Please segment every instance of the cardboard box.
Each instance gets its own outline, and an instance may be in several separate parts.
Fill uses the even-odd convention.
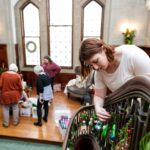
[[[32,107],[32,118],[37,118],[37,107]]]
[[[20,116],[25,116],[30,117],[31,115],[31,107],[26,108],[22,108],[21,106],[20,111]]]
[[[61,84],[59,82],[58,84],[54,84],[54,86],[53,84],[54,92],[57,92],[61,91]]]
[[[32,104],[32,106],[35,106],[36,108],[37,104],[37,97],[30,97],[29,100]]]
[[[25,101],[27,102],[20,102],[19,106],[20,110],[19,108],[20,112],[20,116],[25,116],[30,117],[31,116],[31,112],[32,104],[30,101]]]

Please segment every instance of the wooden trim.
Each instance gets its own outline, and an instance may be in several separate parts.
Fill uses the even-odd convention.
[[[24,81],[26,81],[28,86],[34,87],[36,84],[36,76],[34,72],[32,71],[22,71],[20,72],[24,75],[23,76]]]
[[[55,78],[54,84],[60,83],[62,88],[63,89],[64,89],[67,83],[72,79],[76,78],[76,77],[75,73],[59,73]],[[36,74],[35,76],[34,72],[30,71],[21,71],[21,72],[23,75],[24,80],[28,83],[26,84],[33,87],[34,85],[35,87],[36,81]]]
[[[64,89],[67,83],[72,79],[76,78],[76,77],[75,73],[59,73],[56,77],[55,79],[55,83],[61,83],[62,90],[63,89]]]
[[[15,44],[15,48],[16,60],[16,65],[18,66],[18,70],[20,73],[20,66],[19,61],[19,57],[18,44]]]
[[[150,56],[150,46],[137,46],[140,47],[142,49]]]
[[[0,67],[4,68],[8,68],[8,63],[7,50],[7,44],[0,44]]]

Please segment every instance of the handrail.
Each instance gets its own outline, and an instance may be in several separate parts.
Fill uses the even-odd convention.
[[[71,120],[68,128],[66,134],[62,150],[67,150],[70,140],[72,145],[82,134],[88,135],[92,135],[98,141],[100,149],[114,149],[118,146],[126,147],[126,149],[134,150],[138,150],[140,141],[143,136],[150,131],[150,77],[144,76],[137,76],[129,81],[117,90],[106,97],[104,102],[104,108],[112,114],[112,118],[108,122],[99,124],[98,129],[93,129],[93,126],[97,127],[94,123],[92,127],[90,124],[90,118],[94,118],[98,122],[97,118],[92,114],[95,114],[94,106],[93,105],[81,107],[73,116]],[[114,127],[116,127],[115,131],[115,135],[112,140],[111,133]],[[107,124],[108,130],[104,137],[103,131]],[[86,122],[86,126],[84,129],[81,124],[83,120]],[[125,132],[123,136],[121,132]],[[82,116],[85,116],[84,120]]]

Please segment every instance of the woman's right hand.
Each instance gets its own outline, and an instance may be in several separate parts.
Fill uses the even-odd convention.
[[[95,109],[97,116],[98,117],[100,121],[106,121],[111,118],[111,117],[110,113],[105,110],[105,108],[103,108],[104,104],[104,98],[106,95],[106,90],[107,92],[106,88],[102,89],[95,89],[94,101]]]
[[[111,117],[110,113],[105,110],[106,109],[100,106],[96,108],[96,112],[97,116],[99,119],[99,120],[104,122],[105,121],[109,120]]]

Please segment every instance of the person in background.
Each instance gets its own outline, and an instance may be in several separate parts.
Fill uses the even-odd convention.
[[[26,92],[23,90],[22,93],[22,95],[19,101],[19,103],[28,102],[29,100],[29,98]]]
[[[25,102],[25,101],[29,101],[29,97],[25,90],[26,88],[26,83],[23,78],[23,74],[20,73],[19,75],[20,75],[22,82],[22,89],[23,87],[22,95],[20,101]]]
[[[53,62],[49,56],[44,56],[43,60],[42,61],[42,67],[43,67],[45,72],[51,77],[51,83],[52,89],[53,91],[53,87],[55,76],[61,71],[61,67],[59,66],[54,62]]]
[[[44,115],[43,119],[46,123],[47,121],[49,108],[48,105],[49,99],[50,101],[53,97],[53,94],[51,86],[51,82],[50,78],[44,71],[43,67],[38,65],[34,67],[34,72],[37,76],[36,84],[36,88],[38,97],[37,104],[37,111],[38,121],[33,124],[37,126],[42,126],[42,107],[44,104]]]
[[[10,64],[9,66],[9,70],[3,73],[2,74],[0,80],[0,88],[1,96],[0,103],[2,104],[3,120],[3,127],[5,127],[5,128],[9,126],[9,115],[10,109],[12,106],[13,116],[13,123],[16,127],[19,123],[19,109],[18,102],[22,95],[22,84],[20,75],[17,73],[18,69],[18,67],[14,64]]]
[[[67,87],[70,86],[75,85],[79,88],[83,88],[84,87],[86,83],[85,84],[86,80],[82,80],[81,76],[80,75],[76,75],[76,78],[75,79],[71,79],[67,84],[65,87],[64,92],[67,96],[68,90],[67,92]]]
[[[111,117],[110,113],[106,111],[103,107],[104,103],[104,99],[106,95],[108,89],[113,92],[119,88],[129,80],[135,77],[136,76],[144,75],[149,76],[150,74],[150,59],[148,55],[141,49],[138,47],[134,45],[123,45],[116,47],[111,46],[105,43],[101,40],[92,38],[94,39],[87,39],[82,42],[80,47],[79,58],[81,65],[81,70],[82,76],[86,77],[90,72],[90,71],[94,69],[95,71],[95,78],[94,76],[95,87],[94,102],[96,113],[99,118],[101,121],[105,121],[109,119]]]

